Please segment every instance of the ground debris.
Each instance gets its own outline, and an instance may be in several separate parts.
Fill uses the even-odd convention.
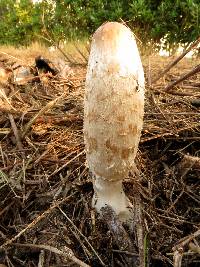
[[[3,71],[0,100],[0,248],[0,264],[8,266],[78,266],[73,262],[66,263],[66,258],[61,252],[68,248],[73,252],[74,260],[78,259],[83,266],[125,266],[128,251],[117,246],[113,237],[109,232],[109,228],[90,206],[93,193],[92,183],[85,160],[82,128],[83,120],[83,107],[84,85],[86,72],[85,67],[78,66],[67,68],[68,74],[62,75],[44,73],[39,75],[33,72],[31,78],[21,84],[14,82],[11,77],[3,76],[11,71],[14,65],[17,69],[22,67],[4,59],[0,68],[10,71]],[[146,88],[146,98],[144,124],[137,160],[137,167],[141,174],[140,181],[134,176],[127,177],[124,186],[128,196],[133,201],[136,191],[135,183],[142,199],[142,215],[146,236],[144,242],[144,255],[152,266],[173,266],[174,251],[171,249],[188,237],[188,243],[183,246],[184,252],[178,250],[176,260],[182,263],[181,267],[188,266],[199,266],[200,262],[199,249],[200,236],[191,234],[199,232],[200,222],[200,178],[200,131],[199,106],[192,105],[198,99],[200,79],[199,73],[178,85],[169,93],[163,91],[167,84],[176,80],[183,73],[191,70],[191,62],[178,66],[153,85]],[[158,73],[163,64],[161,58],[153,58],[152,63],[151,75]],[[150,69],[145,63],[146,76]],[[28,69],[32,70],[35,66],[28,65]]]

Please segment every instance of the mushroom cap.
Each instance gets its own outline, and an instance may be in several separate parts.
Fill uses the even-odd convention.
[[[116,22],[107,22],[98,29],[93,36],[90,53],[86,78],[86,84],[84,106],[84,135],[87,161],[90,169],[94,175],[99,176],[107,180],[121,180],[126,176],[133,165],[137,150],[143,122],[144,104],[144,75],[141,61],[136,42],[133,34],[128,27]]]

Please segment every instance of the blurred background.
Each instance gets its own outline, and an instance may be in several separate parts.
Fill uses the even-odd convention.
[[[17,46],[24,45],[29,45],[34,42],[41,42],[49,45],[47,36],[47,32],[52,36],[57,43],[65,42],[75,40],[82,41],[88,39],[91,34],[105,21],[123,21],[132,29],[144,46],[147,45],[155,50],[161,47],[167,51],[172,52],[177,49],[177,45],[186,46],[198,38],[200,31],[199,19],[200,13],[200,5],[199,0],[167,0],[163,1],[159,0],[98,0],[62,0],[58,1],[52,0],[43,1],[35,0],[0,0],[0,45],[12,45]]]

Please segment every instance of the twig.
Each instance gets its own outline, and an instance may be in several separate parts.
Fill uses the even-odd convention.
[[[36,123],[44,123],[59,124],[68,122],[81,121],[82,121],[82,119],[81,115],[77,114],[70,113],[62,114],[55,114],[53,115],[46,112],[45,113],[45,117],[41,116],[35,120]],[[6,109],[8,108],[2,107],[0,105],[0,113],[10,114],[14,115],[15,119],[20,119],[23,115],[23,121],[31,120],[30,119],[31,117],[36,115],[38,114],[37,112],[39,111],[27,111],[26,113],[22,111],[18,110]],[[3,127],[5,128],[0,128],[3,134],[4,133],[8,133],[12,130],[9,128],[7,128]],[[6,117],[5,119],[1,119],[1,123],[6,121]],[[195,114],[186,113],[186,114],[193,115]]]
[[[127,251],[115,249],[112,249],[112,251],[120,254],[126,254],[131,256],[135,256],[138,257],[138,254],[136,253],[134,253]]]
[[[181,267],[182,258],[183,254],[183,252],[181,249],[180,251],[176,250],[174,253],[173,258],[173,267]]]
[[[56,116],[58,115],[48,116],[48,115],[44,117],[41,117],[36,120],[36,123],[44,123],[57,124],[61,125],[59,124],[69,122],[75,122],[73,121],[78,122],[82,120],[83,119],[79,116],[74,114],[70,114],[70,113],[66,115],[62,115]]]
[[[88,54],[89,57],[90,51],[90,43],[87,43],[85,46],[86,50]]]
[[[180,193],[170,206],[170,207],[165,211],[169,213],[175,206],[176,204],[182,196],[184,194],[185,190],[183,188],[182,191]]]
[[[162,72],[158,74],[158,76],[151,82],[153,83],[157,82],[160,78],[164,76],[164,74],[165,74],[174,66],[189,52],[200,43],[200,38],[199,38],[194,42],[185,50],[184,50],[182,54],[172,62],[169,64],[167,66]]]
[[[45,259],[45,251],[43,250],[42,249],[39,255],[38,267],[44,267]]]
[[[184,80],[185,80],[190,77],[199,72],[200,72],[200,64],[198,65],[190,71],[188,73],[184,74],[178,79],[177,80],[172,82],[165,87],[164,90],[165,91],[169,91],[171,88]]]
[[[0,246],[0,250],[5,248],[6,246],[10,245],[26,232],[28,230],[34,227],[39,222],[52,212],[55,208],[69,200],[70,200],[73,195],[75,195],[75,193],[74,193],[69,196],[57,201],[50,206],[50,208],[45,211],[40,215],[36,218],[30,223],[22,230],[16,235],[12,238],[8,240]]]
[[[11,128],[0,128],[0,135],[7,135],[11,132]],[[7,121],[6,118],[5,121]]]
[[[160,113],[163,117],[168,123],[171,127],[173,131],[174,135],[176,135],[176,131],[172,122],[167,118],[166,114],[163,113],[162,110],[156,102],[154,97],[154,93],[152,92],[150,96],[151,99],[155,107]]]
[[[84,150],[79,153],[73,158],[67,162],[59,168],[57,169],[52,173],[47,177],[49,178],[55,175],[56,174],[71,163],[72,162],[80,156],[86,152]]]
[[[161,134],[157,134],[153,136],[144,138],[142,137],[140,141],[141,144],[149,141],[157,139],[162,138],[169,136],[174,136],[174,134],[172,133],[165,133]]]
[[[8,114],[9,119],[12,127],[13,133],[14,133],[17,145],[17,147],[20,149],[18,150],[23,150],[23,147],[19,133],[16,125],[12,114]]]
[[[50,43],[54,45],[61,53],[65,58],[66,59],[72,64],[75,64],[68,56],[57,44],[50,35],[47,29],[45,22],[44,9],[43,10],[42,21],[45,32],[48,38],[47,38],[43,36],[39,36],[46,40]]]
[[[196,122],[198,123],[195,123],[191,125],[189,125],[185,127],[177,129],[177,132],[175,136],[173,135],[175,134],[167,132],[153,135],[154,136],[144,138],[143,135],[140,141],[140,143],[142,143],[150,141],[155,139],[167,137],[168,138],[172,138],[188,140],[199,140],[200,138],[199,136],[190,137],[184,136],[179,136],[180,133],[188,130],[194,129],[200,126],[200,122]],[[152,132],[151,134],[153,134]]]
[[[187,176],[186,175],[190,169],[195,168],[199,170],[200,170],[200,158],[198,157],[193,156],[189,155],[183,155],[183,157],[179,164],[178,165],[178,169],[181,177]],[[182,153],[181,154],[182,156]]]
[[[58,208],[60,211],[71,224],[76,231],[81,235],[90,247],[96,256],[99,260],[102,265],[102,266],[106,266],[95,250],[88,240],[76,226],[73,222],[66,214],[62,209],[58,207]]]
[[[186,245],[192,240],[200,235],[200,229],[195,232],[185,237],[180,240],[179,241],[172,249],[173,249],[173,251],[179,250],[179,249],[184,247]]]
[[[183,89],[186,89],[199,90],[199,85],[198,87],[196,86],[188,85],[184,84],[180,87]]]
[[[74,42],[74,46],[79,53],[85,61],[85,65],[87,63],[88,59],[87,58],[82,52],[76,44]]]
[[[8,110],[8,108],[10,108],[14,110],[16,109],[11,105],[11,104],[3,88],[0,88],[0,100],[2,100],[4,102],[5,101],[5,103],[4,103],[3,104],[4,108]],[[2,106],[2,103],[1,104]]]
[[[44,114],[44,113],[55,105],[59,100],[63,98],[64,95],[65,97],[65,93],[62,94],[62,95],[51,101],[38,112],[29,122],[25,125],[24,130],[21,136],[23,140],[24,138],[31,127],[35,122],[37,119],[39,117]]]
[[[196,93],[185,92],[175,91],[169,90],[171,91],[163,91],[166,93],[172,95],[183,96],[187,96],[200,97],[200,94]]]
[[[39,35],[37,36],[49,42],[50,44],[55,46],[61,53],[65,58],[65,59],[71,63],[71,64],[75,64],[75,62],[71,59],[70,59],[69,55],[66,54],[56,43],[49,35],[47,32],[47,29],[46,32],[47,36],[48,34],[48,38],[45,37],[41,35]]]
[[[139,252],[139,257],[140,267],[146,266],[148,265],[147,260],[148,262],[148,257],[144,254],[148,251],[148,247],[146,246],[145,248],[144,243],[144,222],[143,224],[144,218],[142,212],[142,206],[141,204],[142,202],[139,191],[138,191],[134,193],[134,208],[136,212],[135,211],[134,219],[134,223],[136,226],[137,237],[137,241]],[[138,177],[139,180],[140,176],[140,175],[136,174]],[[137,172],[139,172],[138,169]],[[146,244],[147,246],[147,243]]]
[[[193,242],[190,242],[189,245],[189,249],[193,252],[200,254],[200,246],[195,245]]]
[[[169,91],[160,90],[155,88],[151,88],[151,91],[152,89],[155,93],[160,94],[165,94],[174,95],[183,96],[187,96],[200,97],[200,94],[196,93],[184,92],[171,90]],[[191,104],[192,106],[192,103]]]
[[[89,265],[83,262],[76,257],[75,256],[72,250],[65,246],[65,252],[58,249],[54,247],[48,245],[38,244],[40,245],[34,244],[25,244],[15,243],[12,245],[20,247],[34,248],[32,249],[46,250],[52,252],[56,254],[64,257],[71,260],[72,261],[82,267],[90,267]]]
[[[4,208],[0,211],[0,219],[4,213],[9,210],[9,209],[14,203],[14,201],[13,201]]]
[[[148,72],[147,81],[148,87],[151,87],[152,82],[151,75],[151,67],[150,60],[150,56],[148,56]]]
[[[195,115],[199,116],[199,113],[197,112],[163,112],[164,115],[169,115],[173,116],[171,115],[180,116],[182,115],[187,116],[195,116]],[[163,115],[158,112],[147,112],[146,111],[145,116],[156,116]]]
[[[0,170],[0,183],[1,184],[2,183],[1,180],[2,182],[3,180],[3,185],[1,185],[0,186],[0,189],[4,187],[6,183],[8,186],[9,184],[9,186],[15,197],[19,197],[18,196],[15,191],[14,188],[14,186],[10,183],[9,179],[10,180],[8,176],[7,177],[6,173],[3,172],[1,168]]]

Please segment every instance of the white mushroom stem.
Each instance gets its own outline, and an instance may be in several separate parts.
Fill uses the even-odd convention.
[[[111,207],[115,212],[120,217],[121,221],[126,221],[131,218],[131,211],[132,205],[128,199],[125,195],[125,194],[122,187],[122,180],[109,182],[109,180],[105,180],[100,177],[96,176],[98,177],[94,177],[93,181],[94,193],[93,201],[93,205],[99,213],[101,212],[101,208],[106,206],[107,205]]]
[[[93,181],[95,194],[93,204],[99,213],[104,206],[109,204],[121,220],[128,220],[131,214],[129,209],[131,205],[122,188],[122,181],[126,177],[133,166],[139,142],[143,122],[144,104],[144,77],[143,70],[138,50],[135,39],[129,28],[117,22],[109,22],[102,25],[95,33],[92,40],[91,49],[88,65],[86,80],[86,85],[84,107],[84,134],[86,149],[86,155],[89,168],[94,177]]]

